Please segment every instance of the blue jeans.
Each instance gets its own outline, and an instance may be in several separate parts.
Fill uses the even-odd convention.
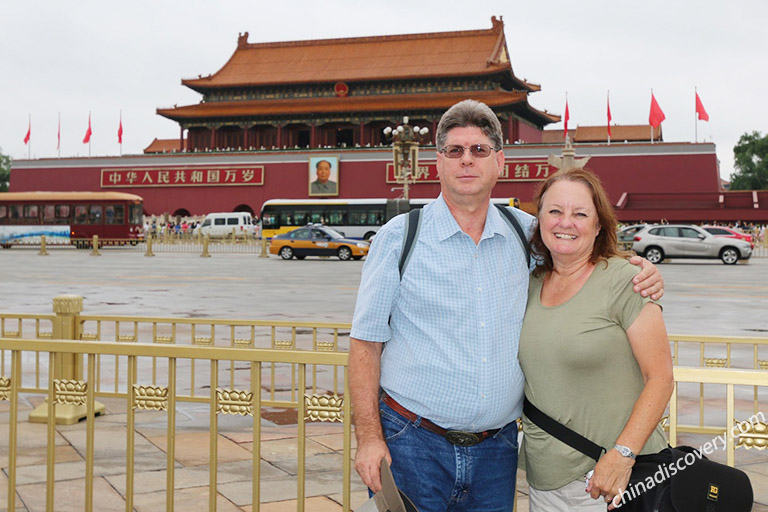
[[[391,468],[397,485],[413,502],[420,512],[505,512],[513,510],[518,454],[518,430],[515,421],[504,427],[496,435],[470,447],[455,446],[442,437],[420,426],[421,417],[412,422],[397,413],[384,403],[380,402],[381,421],[385,438],[392,458]]]

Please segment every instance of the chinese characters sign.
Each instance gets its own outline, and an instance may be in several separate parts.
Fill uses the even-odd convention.
[[[506,160],[498,181],[503,182],[543,181],[551,174],[558,170],[553,167],[544,159],[532,159],[530,160]],[[412,176],[412,181],[416,183],[435,183],[439,182],[436,163],[420,163]],[[386,183],[398,183],[395,176],[394,164],[388,162],[386,170],[387,173],[386,178]]]
[[[101,176],[101,188],[136,187],[173,187],[196,186],[261,186],[264,182],[264,166],[208,166],[204,167],[179,167],[102,169]]]

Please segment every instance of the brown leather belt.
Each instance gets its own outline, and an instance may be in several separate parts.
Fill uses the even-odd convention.
[[[422,417],[418,425],[430,431],[443,437],[452,444],[464,447],[473,446],[498,433],[502,429],[494,429],[475,433],[445,429]],[[384,392],[382,395],[382,401],[399,414],[410,421],[414,422],[420,417],[405,408]]]

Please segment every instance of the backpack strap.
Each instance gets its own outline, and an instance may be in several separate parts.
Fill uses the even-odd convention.
[[[406,214],[405,225],[405,233],[398,267],[401,281],[406,267],[410,259],[415,241],[417,240],[420,228],[422,208],[417,208],[410,211]],[[504,219],[507,223],[517,234],[524,251],[526,257],[526,261],[530,261],[531,255],[531,251],[529,243],[524,231],[517,218],[506,206],[495,204],[501,213]]]
[[[408,212],[405,219],[405,233],[398,267],[401,281],[406,267],[410,259],[413,249],[414,244],[417,238],[420,229],[422,209],[420,208],[415,208]]]
[[[515,215],[505,206],[493,203],[499,209],[508,225],[516,232],[521,243],[526,257],[526,262],[530,262],[531,256],[531,252],[530,245],[523,229]]]

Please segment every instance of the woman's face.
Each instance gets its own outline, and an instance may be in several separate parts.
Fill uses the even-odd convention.
[[[554,261],[577,260],[588,257],[592,252],[595,240],[599,232],[599,226],[597,213],[590,190],[587,186],[579,182],[563,181],[557,181],[547,190],[542,198],[542,203],[539,215],[539,228],[541,232],[542,240],[551,253]]]

